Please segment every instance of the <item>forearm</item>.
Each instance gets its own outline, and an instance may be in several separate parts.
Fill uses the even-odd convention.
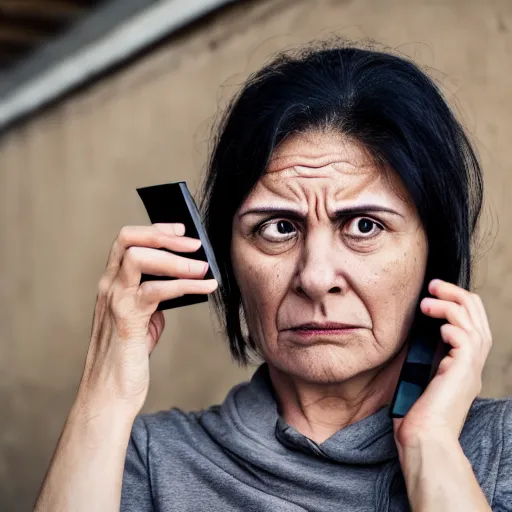
[[[457,440],[445,439],[430,439],[418,441],[416,447],[406,450],[400,451],[400,460],[406,484],[411,509],[415,512],[440,512],[458,510],[462,510],[474,512],[487,512],[491,510],[474,474],[470,463]]]
[[[91,409],[86,411],[76,404],[70,413],[45,480],[35,508],[36,512],[72,512],[89,511],[108,512],[119,511],[124,464],[133,418],[107,407],[95,410]]]

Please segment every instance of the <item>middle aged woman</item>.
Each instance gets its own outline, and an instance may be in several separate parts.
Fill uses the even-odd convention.
[[[264,361],[250,382],[234,387],[222,405],[191,414],[173,410],[136,418],[144,402],[149,382],[148,359],[164,328],[163,314],[155,311],[160,301],[188,293],[213,293],[217,283],[202,279],[207,269],[182,256],[158,250],[161,246],[180,253],[198,249],[179,224],[124,228],[116,240],[100,286],[89,353],[77,399],[70,414],[37,505],[37,510],[123,511],[408,511],[512,511],[512,400],[477,398],[492,338],[481,298],[469,291],[471,244],[482,202],[482,174],[469,141],[433,82],[414,63],[392,54],[340,45],[281,55],[249,79],[223,119],[211,159],[206,185],[205,220],[225,281],[217,300],[234,358],[243,364],[256,355]],[[414,328],[426,317],[445,320],[438,335],[450,350],[424,393],[403,419],[389,419],[389,406]],[[175,276],[178,280],[140,283],[141,273]]]

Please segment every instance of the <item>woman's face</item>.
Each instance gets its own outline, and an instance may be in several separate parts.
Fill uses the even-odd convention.
[[[428,249],[426,237],[416,210],[398,176],[378,167],[359,145],[338,134],[327,132],[311,132],[291,136],[275,151],[268,170],[234,216],[231,254],[235,275],[241,291],[249,332],[265,360],[281,371],[316,383],[336,383],[384,365],[394,357],[403,345],[410,327],[424,277]]]

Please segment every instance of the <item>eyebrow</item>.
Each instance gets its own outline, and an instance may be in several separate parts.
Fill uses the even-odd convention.
[[[373,204],[366,204],[343,208],[334,211],[333,220],[337,220],[355,215],[373,213],[387,213],[402,217],[403,219],[403,215],[392,209]],[[306,216],[300,211],[286,208],[272,207],[261,207],[248,210],[239,215],[241,217],[252,214],[277,214],[296,219],[302,219]]]

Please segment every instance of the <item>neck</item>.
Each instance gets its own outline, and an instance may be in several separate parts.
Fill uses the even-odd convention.
[[[386,365],[355,376],[345,381],[329,385],[312,383],[278,369],[270,363],[268,364],[271,381],[276,394],[281,416],[289,424],[302,434],[319,444],[326,440],[339,430],[351,424],[366,418],[391,402],[402,364],[406,356],[406,344]]]

